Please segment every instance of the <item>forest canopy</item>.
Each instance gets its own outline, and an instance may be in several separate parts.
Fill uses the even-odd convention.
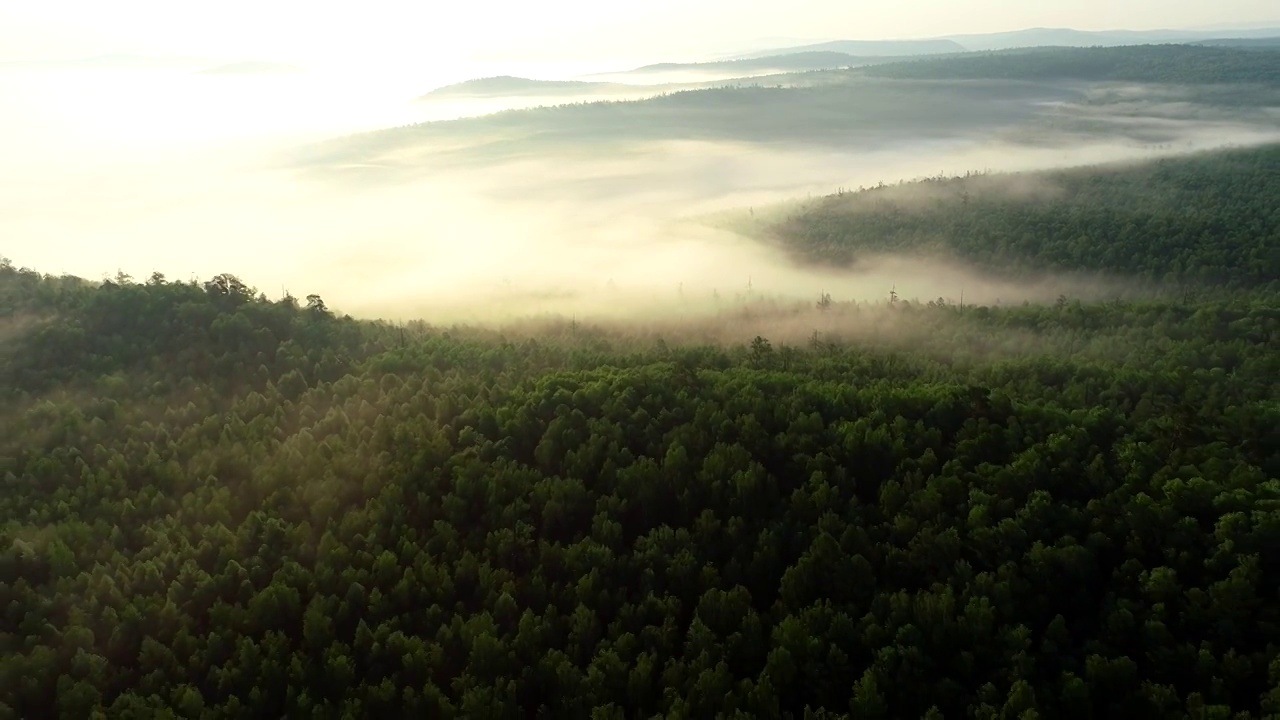
[[[1053,80],[1071,80],[1198,84],[1241,83],[1280,86],[1280,52],[1256,42],[1248,49],[1220,46],[1184,44],[1136,45],[1082,48],[1026,48],[940,57],[928,57],[875,65],[854,71],[869,76],[899,79],[946,79],[950,80],[995,79],[1038,81]]]
[[[1224,282],[1219,291],[1125,301],[989,307],[891,297],[874,304],[821,295],[803,307],[732,308],[726,314],[773,312],[809,335],[802,345],[751,335],[727,345],[626,333],[574,320],[540,329],[442,327],[352,319],[330,309],[320,295],[271,300],[231,273],[192,283],[119,275],[98,283],[0,264],[0,718],[166,717],[927,718],[1247,718],[1280,714],[1280,336],[1276,273],[1275,147],[1124,168],[1094,168],[1052,176],[1061,193],[1039,204],[967,192],[964,181],[943,181],[935,198],[894,206],[889,189],[828,199],[786,224],[815,259],[847,260],[846,233],[857,247],[912,250],[921,225],[943,223],[957,252],[982,260]],[[862,334],[827,331],[834,316]]]
[[[1190,283],[1213,288],[1268,287],[1276,291],[1280,271],[1280,177],[1274,170],[1280,162],[1280,144],[1214,151],[1150,161],[1021,174],[972,174],[966,177],[944,177],[840,193],[811,201],[770,220],[746,225],[746,231],[776,243],[804,262],[843,266],[884,253],[939,253],[977,264],[991,272],[1015,274],[1026,271],[1105,271],[1155,281]]]

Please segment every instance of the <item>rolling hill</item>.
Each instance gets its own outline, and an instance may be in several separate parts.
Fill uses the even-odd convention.
[[[1280,302],[1274,288],[1278,150],[1274,148],[1056,178],[1066,195],[1016,199],[960,182],[908,199],[883,190],[823,200],[814,211],[838,221],[831,240],[910,250],[914,233],[941,220],[976,257],[1014,256],[1033,266],[1215,277],[1223,271],[1270,272],[1273,287],[1225,287],[1130,300],[982,305],[889,297],[873,305],[819,295],[797,307],[735,304],[709,320],[727,334],[715,342],[696,324],[657,333],[573,321],[497,329],[359,320],[332,312],[318,294],[272,300],[225,272],[206,281],[59,278],[0,260],[0,603],[0,716],[8,718],[473,717],[652,718],[1247,718],[1276,716],[1280,594],[1280,395],[1275,384]]]
[[[1200,84],[1245,83],[1273,86],[1280,85],[1280,53],[1261,53],[1233,48],[1170,44],[1087,48],[1033,48],[968,54],[935,58],[921,58],[881,64],[859,70],[863,74],[880,78],[947,80],[998,79],[1030,81],[1070,80]]]
[[[1138,164],[1121,164],[1034,173],[935,179],[827,196],[747,231],[786,249],[802,262],[845,266],[882,253],[934,253],[962,259],[997,272],[1089,270],[1119,272],[1153,281],[1190,281],[1221,287],[1265,287],[1280,284],[1280,256],[1275,252],[1280,223],[1274,200],[1280,196],[1280,144],[1261,147],[1214,151]]]
[[[1065,28],[1030,28],[1011,32],[955,35],[946,38],[971,51],[984,51],[1043,46],[1089,47],[1188,42],[1226,38],[1257,38],[1280,35],[1280,28],[1256,28],[1229,30],[1161,30],[1139,31],[1124,30],[1104,31],[1088,31]]]
[[[757,72],[789,72],[840,68],[888,61],[893,58],[858,56],[832,51],[805,51],[757,58],[691,63],[661,63],[643,66],[630,71],[626,74],[662,73],[686,71],[720,72],[729,74],[738,73],[744,75]]]
[[[470,80],[435,89],[421,96],[419,100],[426,100],[461,97],[491,97],[545,95],[583,94],[612,91],[635,88],[620,84],[601,82],[557,80],[539,80],[508,76],[497,76]]]
[[[924,40],[837,40],[790,47],[778,48],[739,55],[728,59],[754,59],[773,56],[815,52],[834,52],[858,56],[873,57],[896,57],[918,55],[942,54],[966,51],[965,47],[952,40],[946,39],[926,39]]]

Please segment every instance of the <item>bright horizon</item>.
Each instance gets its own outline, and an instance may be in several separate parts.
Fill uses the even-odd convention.
[[[233,0],[200,8],[154,0],[123,0],[110,4],[76,0],[56,1],[14,4],[0,9],[0,61],[54,60],[112,54],[203,57],[224,61],[271,61],[319,67],[391,67],[438,63],[527,59],[540,62],[632,57],[687,58],[774,40],[791,41],[918,39],[1041,28],[1089,30],[1187,30],[1280,24],[1280,15],[1272,2],[1261,0],[1225,0],[1213,4],[1140,0],[1027,3],[1020,0],[980,0],[958,4],[944,0],[906,0],[893,6],[815,0],[759,1],[746,13],[740,2],[705,0],[695,5],[674,0],[652,0],[643,6],[608,6],[576,0],[474,6],[428,7],[400,0],[372,0],[356,11],[338,3],[289,0],[266,3]]]

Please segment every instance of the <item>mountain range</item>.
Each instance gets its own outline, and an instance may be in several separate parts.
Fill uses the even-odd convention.
[[[1005,32],[955,35],[929,39],[907,40],[836,40],[784,46],[721,58],[725,60],[744,60],[807,52],[837,52],[867,57],[886,56],[930,55],[974,51],[983,51],[1042,46],[1080,47],[1172,43],[1193,43],[1214,44],[1247,41],[1276,41],[1280,36],[1280,22],[1273,26],[1234,29],[1190,30],[1125,30],[1091,31],[1062,28],[1034,28]]]

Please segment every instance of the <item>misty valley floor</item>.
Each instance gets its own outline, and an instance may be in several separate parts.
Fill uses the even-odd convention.
[[[183,716],[301,715],[800,717],[821,707],[834,716],[1180,716],[1187,708],[1262,714],[1280,710],[1269,672],[1275,666],[1280,484],[1275,350],[1280,312],[1274,280],[1212,291],[1195,280],[1258,246],[1206,245],[1191,255],[1181,295],[1094,303],[1071,299],[1007,307],[915,301],[745,306],[701,327],[557,322],[489,329],[376,323],[333,315],[322,299],[265,301],[229,275],[202,284],[121,278],[98,284],[3,266],[3,498],[0,599],[6,607],[0,709],[20,717],[179,713]],[[699,341],[711,325],[771,333]]]
[[[166,717],[695,718],[1247,718],[1280,716],[1280,185],[1280,145],[1264,143],[1266,102],[1249,108],[1144,107],[1135,113],[1251,126],[1250,146],[1057,170],[934,175],[776,205],[765,191],[732,212],[691,192],[679,218],[655,212],[690,186],[659,187],[643,214],[556,201],[559,177],[508,216],[462,192],[439,243],[413,256],[411,242],[360,245],[348,259],[317,244],[294,256],[299,267],[341,267],[331,283],[273,299],[230,272],[188,280],[118,274],[100,281],[0,263],[0,718]],[[1167,49],[1080,54],[1049,49],[1040,58],[874,65],[855,78],[924,105],[930,96],[891,74],[950,83],[1016,67],[1075,95],[1078,115],[1096,101],[1114,121],[1123,97],[1151,100],[1150,75],[1211,95],[1219,81],[1272,87],[1271,60],[1241,63],[1242,55]],[[552,118],[668,116],[724,132],[745,98],[807,98],[835,118],[856,95],[783,94],[776,87],[491,118],[474,125],[517,132]],[[404,206],[428,214],[412,175],[437,171],[403,158],[403,167],[338,181],[371,237],[396,229]],[[437,287],[414,322],[359,319],[342,312],[367,274],[388,294],[433,282],[424,265],[464,281]],[[401,139],[464,131],[458,124],[345,140],[342,161],[402,150]],[[509,290],[522,313],[456,323],[444,298],[486,313],[480,277]],[[961,87],[978,126],[1008,106],[982,104],[990,82]],[[663,281],[664,307],[615,299],[656,276]],[[760,132],[786,117],[781,104],[741,127]],[[494,221],[489,235],[455,219],[467,212]],[[448,177],[482,189],[483,165]],[[1143,59],[1172,51],[1179,75]],[[694,183],[738,176],[715,163]],[[739,198],[742,184],[707,193]],[[618,272],[618,286],[587,287]]]

